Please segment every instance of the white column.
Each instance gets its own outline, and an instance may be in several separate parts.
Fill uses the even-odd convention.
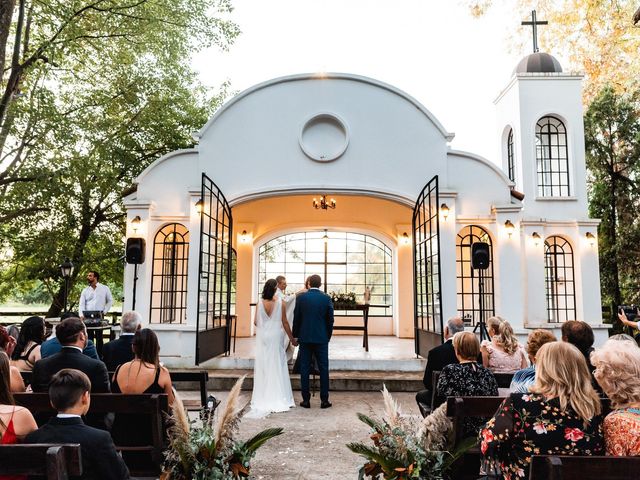
[[[580,222],[576,228],[577,234],[574,253],[576,300],[576,319],[584,321],[593,325],[600,325],[602,321],[601,299],[597,234],[598,221]],[[594,238],[588,238],[586,233],[591,233]]]
[[[547,322],[545,279],[544,248],[545,234],[544,225],[540,222],[523,222],[522,226],[523,244],[524,254],[522,258],[522,265],[524,276],[523,288],[524,294],[524,326],[529,327],[541,326]]]

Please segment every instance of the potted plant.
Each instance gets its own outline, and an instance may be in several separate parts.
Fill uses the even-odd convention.
[[[452,423],[446,415],[446,403],[441,406],[424,419],[414,415],[402,415],[399,406],[383,386],[385,416],[380,420],[358,413],[359,419],[372,428],[372,433],[370,437],[373,442],[372,446],[359,442],[346,445],[351,451],[364,457],[367,461],[359,470],[359,480],[367,478],[391,480],[412,479],[435,480],[446,479],[453,463],[467,450],[477,443],[475,438],[468,439],[453,452],[449,451],[451,446]]]
[[[175,405],[170,419],[169,438],[169,446],[165,456],[161,480],[235,480],[249,477],[251,460],[254,456],[257,449],[267,441],[283,432],[283,428],[272,428],[264,430],[245,441],[236,439],[239,423],[249,405],[240,406],[239,401],[241,387],[245,377],[241,377],[236,383],[230,392],[225,404],[221,409],[205,409],[201,414],[200,421],[189,421],[182,405]]]

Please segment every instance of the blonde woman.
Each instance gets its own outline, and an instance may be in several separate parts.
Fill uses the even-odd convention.
[[[607,455],[626,456],[640,456],[640,349],[632,342],[609,340],[602,347],[591,354],[591,362],[595,368],[594,376],[604,392],[610,399],[614,410],[604,419],[604,434]]]
[[[528,478],[531,456],[535,454],[592,455],[603,454],[604,447],[600,399],[591,384],[591,377],[584,356],[575,346],[564,342],[551,342],[543,345],[536,355],[536,379],[528,394],[515,393],[506,398],[494,416],[480,433],[481,451],[491,467],[501,469],[505,479]]]
[[[483,365],[494,373],[513,373],[528,366],[526,355],[523,347],[519,343],[510,324],[505,320],[500,317],[496,316],[487,320],[488,331],[491,341],[485,340],[482,344],[481,349]]]

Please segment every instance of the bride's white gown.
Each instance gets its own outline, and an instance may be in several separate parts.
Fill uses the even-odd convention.
[[[295,406],[287,363],[286,352],[283,346],[286,334],[282,325],[282,302],[276,301],[271,316],[267,314],[263,301],[258,301],[256,321],[257,326],[256,341],[256,354],[255,358],[253,392],[251,402],[251,409],[248,413],[247,417],[258,418],[263,417],[273,412],[283,412]]]

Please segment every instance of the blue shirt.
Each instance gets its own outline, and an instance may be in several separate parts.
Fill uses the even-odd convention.
[[[530,387],[535,381],[535,366],[533,365],[523,369],[519,370],[514,373],[510,387],[510,393],[528,393]]]
[[[58,337],[54,337],[46,341],[41,345],[41,357],[44,358],[51,356],[61,351],[62,347],[57,338]],[[87,346],[85,348],[82,353],[87,356],[94,359],[99,360],[99,358],[95,346],[91,340],[88,340]]]

